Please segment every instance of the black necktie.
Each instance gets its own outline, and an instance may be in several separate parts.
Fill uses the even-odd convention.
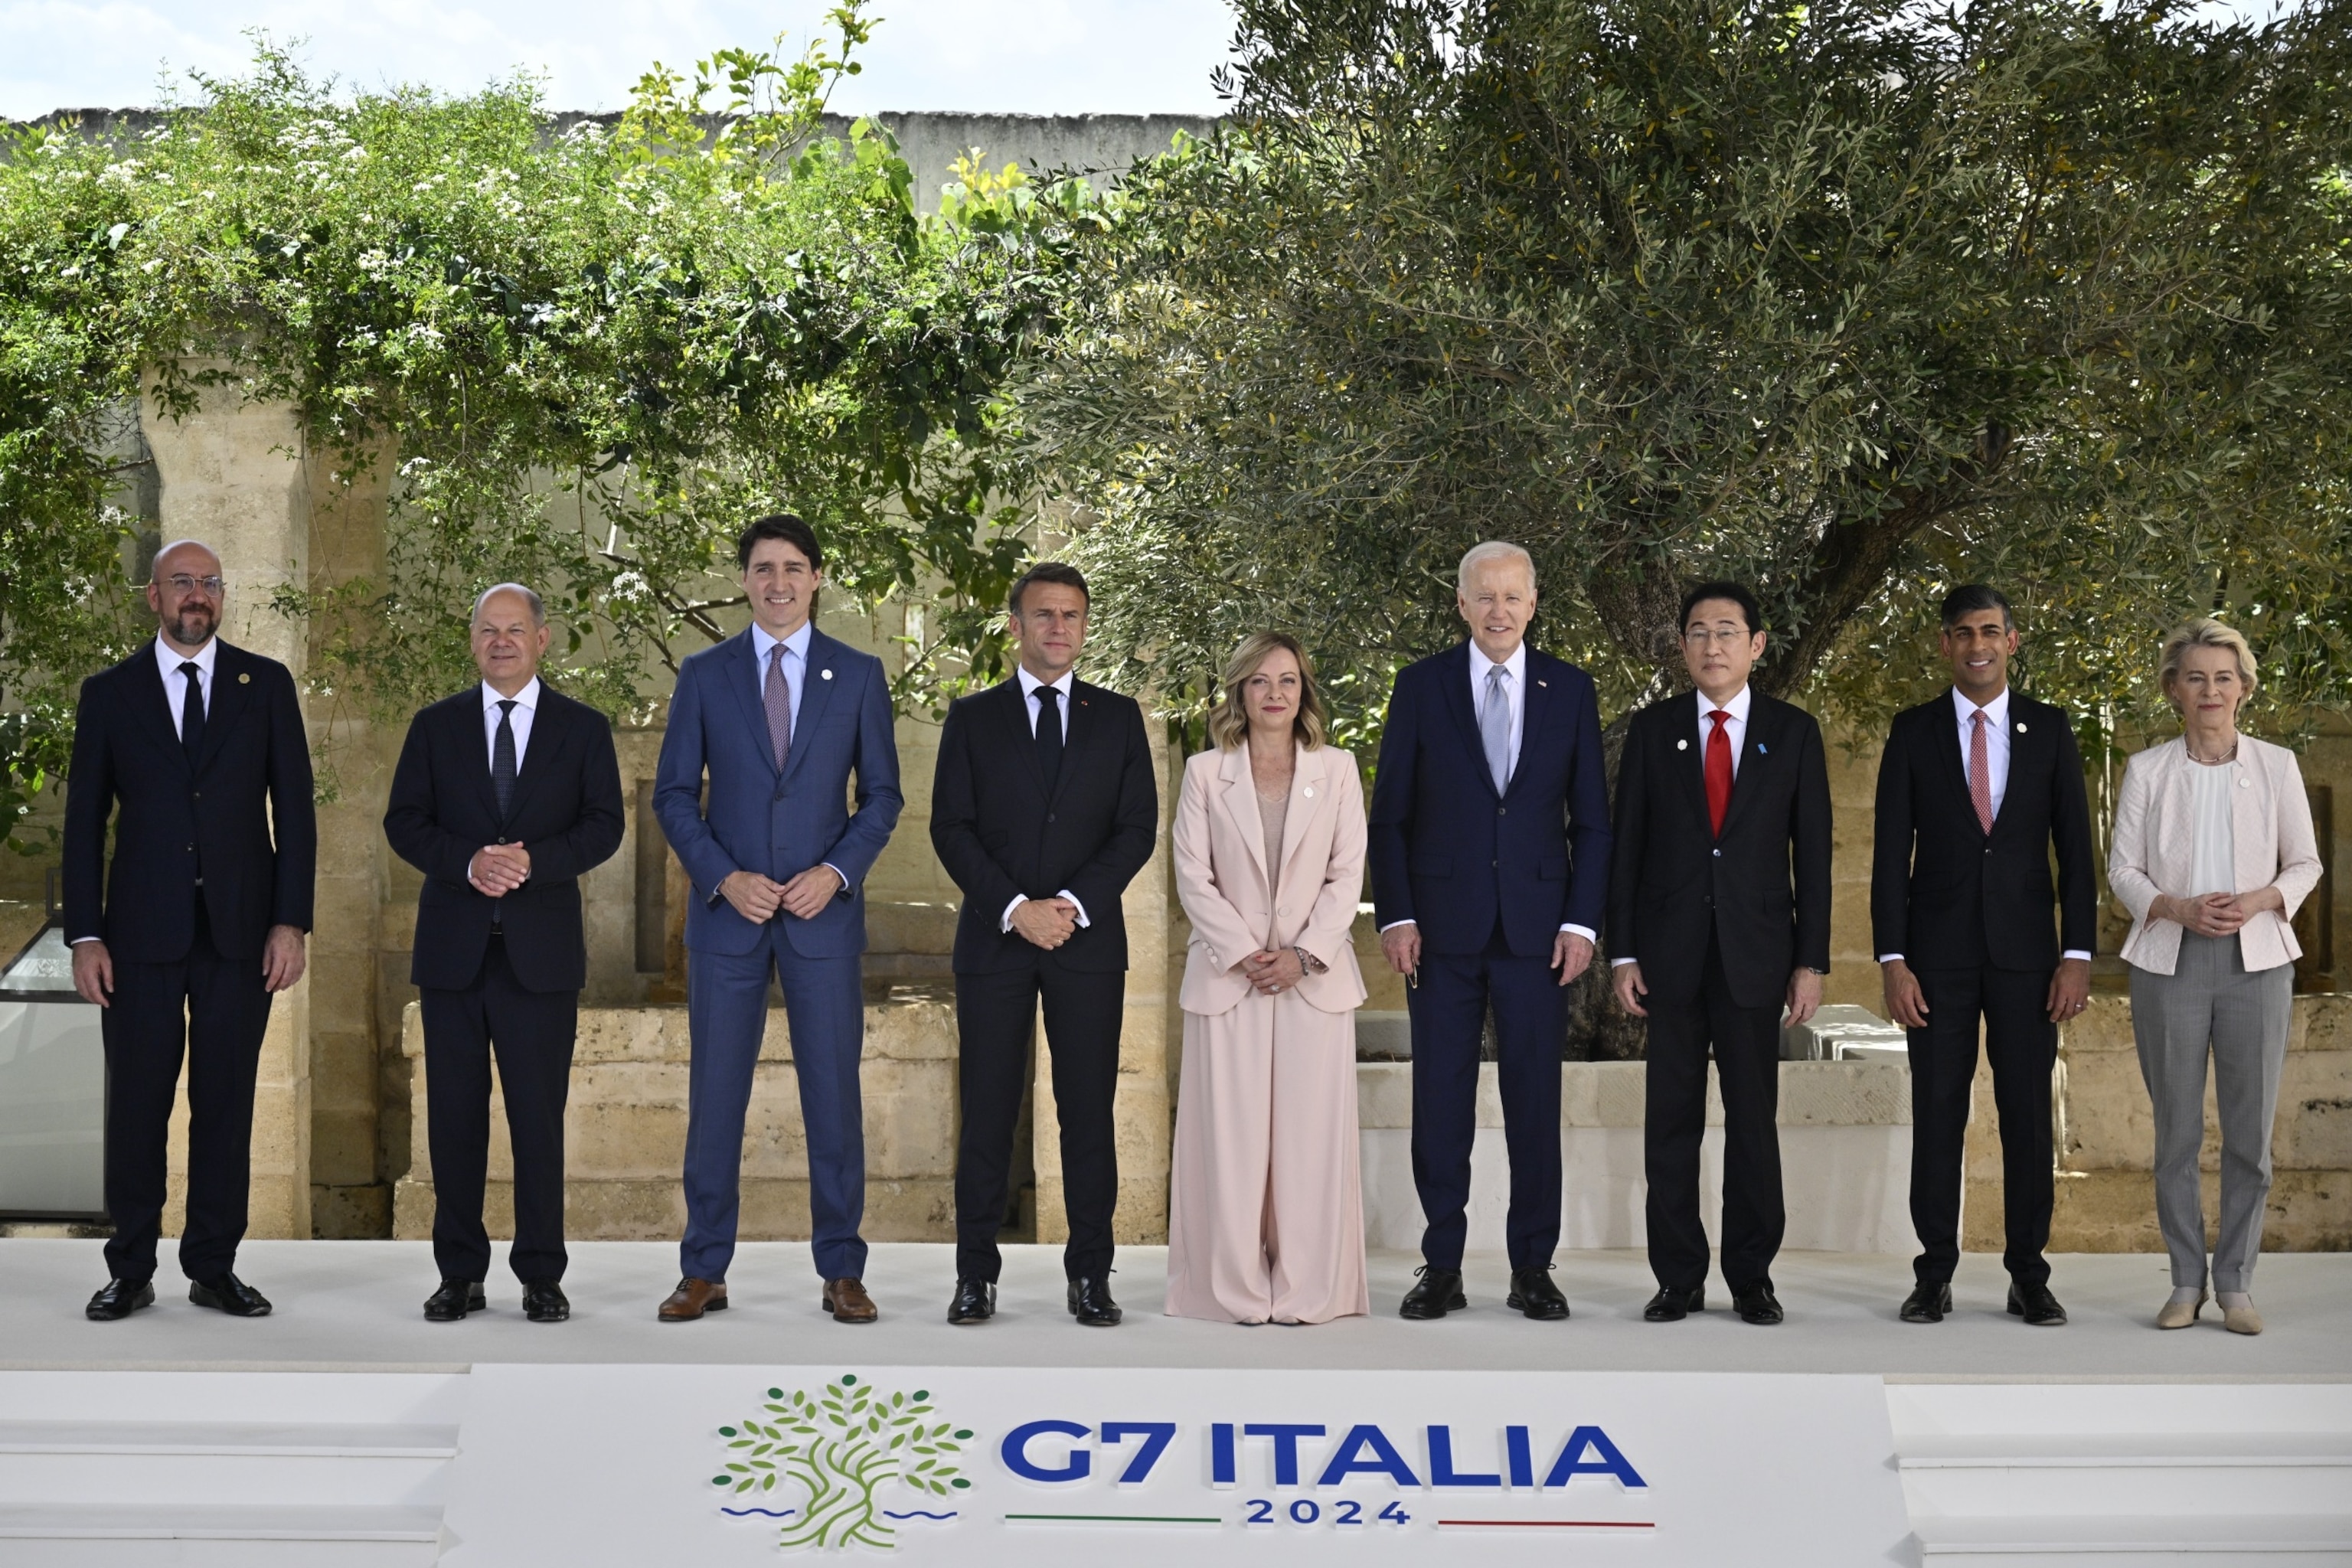
[[[498,705],[501,713],[494,741],[491,772],[494,792],[502,824],[507,815],[518,772],[514,734],[511,726],[511,713],[517,703],[515,700],[499,700]]]
[[[1058,703],[1059,693],[1055,687],[1040,685],[1034,692],[1040,705],[1035,731],[1037,754],[1049,800],[1056,786],[1063,749],[1063,726]]]
[[[203,741],[205,719],[200,678],[200,667],[193,661],[184,661],[178,668],[185,681],[183,702],[180,732],[184,752],[192,764],[197,760]]]

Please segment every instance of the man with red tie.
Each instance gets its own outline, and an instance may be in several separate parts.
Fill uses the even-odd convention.
[[[1783,1321],[1769,1274],[1785,1226],[1776,1121],[1780,1016],[1802,1024],[1818,1009],[1830,957],[1832,815],[1822,733],[1810,713],[1752,689],[1748,676],[1767,644],[1759,601],[1743,584],[1713,581],[1685,595],[1679,621],[1683,657],[1696,689],[1648,706],[1631,720],[1618,773],[1608,933],[1616,996],[1628,1012],[1647,1019],[1645,1139],[1647,1251],[1659,1289],[1643,1311],[1648,1321],[1675,1321],[1704,1308],[1710,1252],[1700,1213],[1700,1161],[1711,1053],[1724,1106],[1722,1271],[1738,1316],[1755,1325]]]
[[[1958,1260],[1963,1147],[1981,1029],[1991,1071],[2002,1151],[2008,1311],[2032,1326],[2063,1326],[2067,1315],[2050,1289],[2046,1247],[2055,1190],[2050,1089],[2058,1025],[2080,1015],[2087,995],[2097,896],[2083,763],[2067,713],[2009,689],[2005,672],[2020,641],[2006,598],[1986,584],[1954,589],[1941,605],[1941,650],[1954,674],[1950,691],[1895,716],[1878,774],[1872,900],[1874,939],[1891,1017],[1907,1028],[1914,1120],[1910,1211],[1924,1250],[1915,1261],[1916,1288],[1899,1311],[1904,1322],[1937,1323],[1952,1309],[1950,1283]]]

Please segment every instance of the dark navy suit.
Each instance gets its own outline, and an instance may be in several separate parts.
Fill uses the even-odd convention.
[[[1423,948],[1417,985],[1408,991],[1413,1042],[1412,1168],[1426,1222],[1423,1250],[1430,1266],[1458,1269],[1465,1240],[1480,1045],[1486,1011],[1494,1010],[1511,1183],[1507,1239],[1514,1269],[1547,1266],[1558,1239],[1561,1198],[1559,1104],[1566,994],[1549,961],[1562,925],[1599,929],[1607,890],[1610,826],[1595,686],[1581,669],[1528,647],[1521,742],[1506,790],[1498,794],[1485,758],[1471,694],[1471,643],[1402,669],[1392,690],[1370,812],[1369,856],[1378,924],[1416,921]]]
[[[866,1249],[858,1233],[865,1191],[859,1066],[864,1025],[860,957],[866,945],[864,879],[893,831],[902,805],[889,699],[881,662],[811,628],[788,757],[781,776],[775,768],[750,629],[682,664],[657,769],[654,809],[694,889],[686,930],[692,1053],[684,1179],[688,1219],[680,1256],[684,1276],[723,1281],[735,1247],[743,1123],[767,1013],[766,989],[772,971],[784,994],[807,1144],[814,1259],[824,1279],[862,1277]],[[805,921],[781,910],[765,925],[746,921],[717,890],[730,872],[749,869],[782,882],[816,865],[832,865],[847,884],[828,907]],[[846,804],[854,776],[856,809]]]

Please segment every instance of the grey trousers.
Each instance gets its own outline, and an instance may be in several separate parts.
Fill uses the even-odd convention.
[[[2293,964],[2249,973],[2243,968],[2238,937],[2211,938],[2183,931],[2176,972],[2168,976],[2133,967],[2129,984],[2137,1054],[2154,1110],[2156,1205],[2176,1288],[2206,1284],[2205,1231],[2200,1177],[2207,1057],[2212,1058],[2221,1141],[2220,1228],[2210,1261],[2214,1291],[2247,1291],[2260,1248],[2272,1173],[2273,1128],[2290,1024]]]

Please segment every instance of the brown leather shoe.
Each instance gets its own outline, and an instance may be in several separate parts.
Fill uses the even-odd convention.
[[[724,1283],[686,1277],[658,1308],[658,1321],[665,1322],[678,1322],[698,1320],[707,1313],[725,1310],[728,1305],[727,1288]]]
[[[820,1306],[838,1321],[845,1323],[870,1323],[877,1321],[878,1310],[858,1278],[825,1280]]]

